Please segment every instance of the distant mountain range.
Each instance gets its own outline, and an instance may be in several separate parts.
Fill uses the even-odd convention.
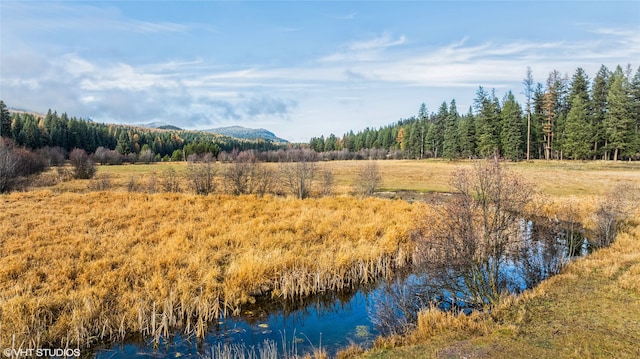
[[[248,128],[240,126],[231,126],[227,127],[224,127],[202,130],[202,132],[215,133],[239,139],[247,139],[251,140],[262,139],[267,141],[283,143],[287,143],[289,141],[278,137],[273,133],[265,129],[260,128],[258,129]],[[151,123],[138,124],[134,125],[136,126],[169,130],[182,130],[181,128],[162,122],[149,122]]]
[[[223,127],[205,130],[202,131],[206,132],[215,133],[236,138],[245,139],[261,139],[274,142],[287,143],[288,141],[284,139],[278,137],[273,133],[265,129],[260,128],[258,129],[247,128],[240,126],[231,126],[227,127]]]

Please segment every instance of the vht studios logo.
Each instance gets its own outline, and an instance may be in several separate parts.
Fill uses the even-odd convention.
[[[51,357],[62,358],[75,357],[79,357],[81,353],[79,349],[52,349],[48,348],[44,349],[17,349],[7,348],[3,350],[3,356],[10,358],[35,357],[44,357],[46,358]]]

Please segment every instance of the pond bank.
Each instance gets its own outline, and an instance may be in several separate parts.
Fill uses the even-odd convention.
[[[560,274],[549,279],[518,297],[511,297],[488,317],[474,319],[477,325],[457,327],[452,323],[442,330],[427,334],[417,331],[403,338],[396,338],[378,341],[375,349],[363,355],[362,358],[406,358],[410,357],[431,358],[508,358],[519,357],[556,358],[595,357],[640,358],[640,292],[640,226],[628,228],[628,233],[622,233],[611,247],[601,249],[586,257],[570,263]],[[640,219],[640,212],[635,216]]]

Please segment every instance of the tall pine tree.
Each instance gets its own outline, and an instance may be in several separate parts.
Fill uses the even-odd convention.
[[[633,139],[632,135],[634,128],[634,122],[631,116],[630,110],[629,91],[630,86],[620,66],[618,67],[612,76],[613,80],[607,96],[607,100],[609,107],[605,120],[604,126],[609,149],[613,152],[613,160],[616,161],[623,154],[627,151],[632,149]]]
[[[1,99],[0,101],[0,137],[11,137],[11,116],[5,104]]]
[[[459,147],[458,128],[459,114],[458,114],[455,100],[452,100],[449,108],[448,115],[445,120],[445,128],[443,142],[443,157],[450,159],[456,159],[459,155]]]
[[[564,146],[564,150],[568,159],[577,159],[582,160],[590,158],[592,150],[592,144],[590,140],[592,134],[591,123],[589,117],[588,109],[583,96],[576,94],[572,97],[571,107],[566,122],[566,136]]]
[[[520,159],[522,155],[523,122],[522,110],[520,106],[517,102],[513,94],[510,90],[504,97],[501,113],[501,119],[502,123],[501,130],[501,144],[503,156],[513,161],[516,161]]]
[[[592,139],[593,147],[593,159],[602,156],[604,159],[604,148],[606,145],[606,138],[604,124],[608,107],[607,101],[607,97],[609,89],[611,73],[607,67],[602,65],[599,70],[594,79],[592,89],[592,112],[591,119],[593,135]]]
[[[471,106],[469,108],[468,113],[462,117],[459,123],[459,129],[460,149],[461,155],[469,159],[473,158],[476,154],[476,142],[475,125],[475,121]]]
[[[498,154],[500,149],[500,142],[499,138],[500,130],[500,111],[497,100],[494,95],[490,97],[488,93],[481,87],[479,87],[474,102],[477,113],[475,120],[476,126],[476,131],[477,151],[480,156],[486,157]]]

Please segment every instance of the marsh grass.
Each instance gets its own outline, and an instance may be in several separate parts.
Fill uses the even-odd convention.
[[[300,200],[267,196],[200,196],[181,193],[160,193],[156,194],[117,192],[59,193],[48,191],[34,191],[0,196],[0,263],[0,346],[42,347],[48,345],[59,347],[85,347],[101,341],[118,341],[134,332],[157,340],[176,328],[199,338],[205,335],[208,323],[221,316],[239,313],[242,306],[263,295],[291,299],[326,291],[353,287],[386,276],[409,261],[409,231],[415,207],[404,202],[374,199],[362,200],[344,197]]]

